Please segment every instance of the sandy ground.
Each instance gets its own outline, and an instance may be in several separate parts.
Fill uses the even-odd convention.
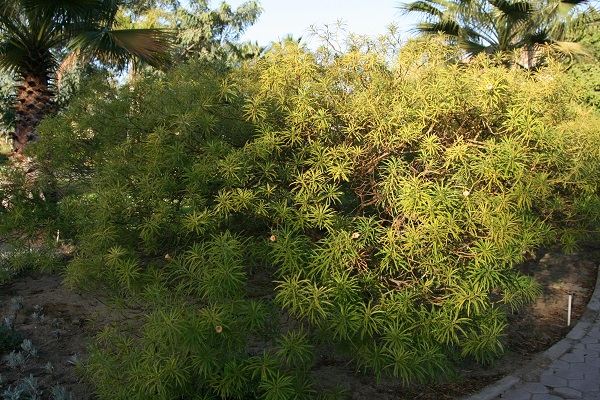
[[[17,368],[11,368],[6,361],[6,353],[2,355],[0,370],[4,381],[0,388],[0,394],[9,387],[14,388],[23,377],[27,377],[31,374],[38,379],[42,399],[51,398],[50,391],[53,386],[60,385],[72,393],[75,399],[91,399],[91,387],[80,381],[76,368],[85,357],[88,342],[102,326],[112,320],[112,316],[108,313],[109,308],[99,299],[74,293],[63,287],[61,276],[42,274],[30,274],[12,280],[9,284],[0,287],[0,317],[14,316],[14,329],[26,339],[30,339],[37,352],[37,357],[29,356],[25,365]],[[13,299],[22,299],[22,306],[21,310],[14,311]]]

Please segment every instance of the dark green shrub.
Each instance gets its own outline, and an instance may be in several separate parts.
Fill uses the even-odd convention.
[[[22,335],[3,324],[0,324],[0,354],[3,354],[18,348],[21,343],[23,339]]]

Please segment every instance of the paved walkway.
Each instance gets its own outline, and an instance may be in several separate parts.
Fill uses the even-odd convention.
[[[569,399],[600,400],[600,267],[595,290],[585,311],[579,321],[567,336],[552,347],[533,359],[531,363],[474,395],[464,398],[464,400],[492,400],[499,399],[522,400],[556,400]]]

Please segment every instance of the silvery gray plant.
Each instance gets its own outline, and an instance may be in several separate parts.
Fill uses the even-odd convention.
[[[20,350],[19,352],[11,351],[6,357],[5,355],[5,359],[9,367],[13,369],[18,367],[22,368],[26,365],[27,361],[27,360],[23,353]]]
[[[51,391],[52,397],[53,400],[75,400],[75,397],[64,387],[60,385],[55,385],[57,386],[52,387]]]
[[[37,304],[32,308],[34,308],[34,312],[31,315],[32,318],[41,322],[44,322],[45,318],[43,307]]]
[[[19,296],[11,298],[11,307],[10,305],[11,311],[13,311],[15,313],[23,308],[23,298],[22,296]]]
[[[3,392],[2,396],[3,400],[41,400],[41,392],[38,388],[38,380],[31,374],[22,380],[15,388],[9,387]]]
[[[36,358],[38,353],[37,349],[33,346],[33,344],[30,339],[25,339],[21,344],[21,348],[30,356]]]
[[[2,394],[2,399],[5,400],[21,400],[24,392],[23,389],[18,386],[13,389],[13,388],[9,386]]]
[[[50,373],[54,372],[54,367],[50,361],[49,361],[45,364],[44,368],[46,371],[46,372]]]
[[[14,317],[10,316],[8,316],[4,318],[4,325],[11,330],[14,330]]]

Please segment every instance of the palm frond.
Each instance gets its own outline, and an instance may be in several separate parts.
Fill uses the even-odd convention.
[[[22,41],[29,35],[29,30],[27,26],[23,24],[19,17],[14,18],[9,15],[4,15],[0,14],[0,28],[2,31],[4,41],[10,38],[11,40]]]
[[[48,15],[61,16],[67,16],[72,18],[86,16],[91,10],[98,9],[102,6],[102,0],[79,0],[75,1],[71,0],[20,0],[24,10],[31,12],[40,13]]]
[[[410,3],[403,4],[399,7],[405,14],[412,13],[416,12],[425,14],[429,16],[433,16],[437,17],[441,19],[443,17],[443,13],[440,9],[436,8],[433,2],[429,1],[424,1],[421,0]]]
[[[17,19],[21,11],[20,3],[14,1],[6,0],[0,0],[0,21],[7,20],[12,20]]]
[[[487,37],[482,36],[482,32],[483,31],[474,29],[468,26],[466,27],[462,27],[461,30],[460,35],[463,40],[465,40],[469,42],[478,43],[485,41],[492,42],[490,41],[492,40]]]
[[[572,42],[564,41],[556,41],[551,44],[552,49],[558,53],[563,55],[574,56],[578,58],[585,59],[594,59],[591,51],[588,47],[581,43]]]
[[[572,13],[574,9],[580,6],[584,6],[590,4],[589,0],[562,0],[557,3],[556,13],[559,17],[566,18]]]
[[[491,48],[480,43],[463,38],[458,41],[460,46],[468,55],[476,55],[482,53],[489,53]]]
[[[171,47],[172,37],[167,31],[155,29],[127,29],[125,30],[106,30],[82,32],[74,38],[69,45],[69,49],[90,53],[95,57],[102,61],[113,61],[122,66],[128,62],[132,56],[137,58],[153,66],[158,67],[165,63],[168,57],[168,51]]]
[[[422,22],[417,25],[417,31],[428,34],[434,34],[441,33],[449,36],[453,36],[458,37],[460,34],[461,28],[459,24],[455,21],[451,20],[443,20],[436,22]]]
[[[518,43],[516,43],[514,47],[530,47],[534,45],[540,45],[550,43],[551,41],[549,33],[547,29],[541,28],[536,31],[530,34],[524,35]]]
[[[152,29],[129,29],[125,30],[115,30],[111,31],[111,35],[114,41],[131,54],[156,67],[161,65],[168,57],[168,52],[172,44],[172,37],[166,30]]]
[[[533,13],[534,9],[531,3],[526,1],[518,2],[512,2],[505,0],[490,0],[489,2],[498,10],[500,11],[500,18],[508,20],[512,22],[524,21],[528,19],[531,14]]]
[[[113,25],[116,20],[119,8],[119,0],[99,0],[101,4],[100,9],[95,11],[95,15],[93,16],[93,20],[100,24],[100,25],[109,29],[113,29],[115,27]]]
[[[26,55],[26,52],[20,47],[15,45],[11,42],[6,41],[1,43],[0,44],[0,69],[11,72],[15,72],[20,66]]]
[[[562,3],[569,3],[575,5],[586,5],[590,4],[590,1],[588,0],[561,0]]]
[[[89,31],[98,30],[104,28],[112,29],[112,25],[119,7],[118,0],[21,0],[23,7],[23,11],[27,16],[30,25],[34,26],[43,23],[50,23],[55,31],[61,31],[64,35],[71,36],[84,31]]]

